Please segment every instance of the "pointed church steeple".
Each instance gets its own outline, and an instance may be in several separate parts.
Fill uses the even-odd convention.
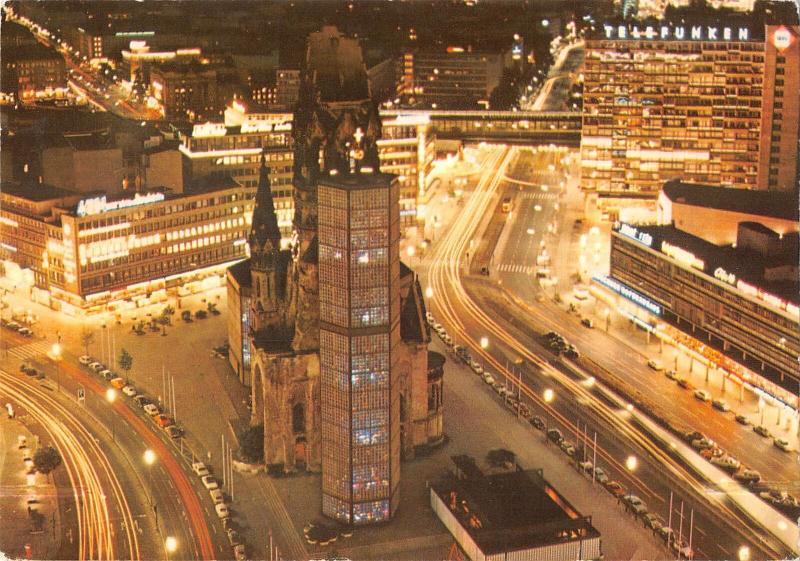
[[[269,177],[269,169],[266,164],[265,151],[262,150],[259,183],[255,199],[256,203],[254,208],[249,241],[252,255],[262,252],[272,250],[276,252],[280,250],[281,233],[278,224]]]

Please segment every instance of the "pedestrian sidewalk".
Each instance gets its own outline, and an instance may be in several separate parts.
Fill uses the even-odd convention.
[[[0,508],[0,553],[12,558],[57,559],[62,558],[61,521],[58,509],[58,495],[56,487],[51,479],[41,474],[27,472],[32,469],[33,463],[23,459],[32,457],[36,447],[37,439],[20,418],[9,419],[4,409],[0,425]]]

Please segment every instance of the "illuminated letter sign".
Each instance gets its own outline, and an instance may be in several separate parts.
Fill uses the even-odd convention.
[[[710,41],[749,41],[750,36],[748,28],[744,27],[733,28],[729,27],[720,28],[715,26],[697,25],[688,26],[688,33],[686,24],[674,26],[664,25],[657,27],[650,25],[641,30],[637,24],[621,25],[604,24],[603,28],[605,39],[613,39],[684,40],[689,39],[697,41],[703,40]],[[785,28],[780,28],[773,36],[773,42],[777,41],[784,45],[791,40],[791,32]]]
[[[653,240],[651,235],[645,232],[641,232],[636,228],[624,223],[620,226],[619,231],[620,233],[645,245],[651,248]]]
[[[791,44],[793,39],[791,32],[785,27],[782,26],[773,32],[772,42],[776,49],[781,52],[788,48]]]
[[[657,304],[613,278],[605,276],[597,276],[592,279],[599,283],[655,315],[661,316],[661,307]]]
[[[736,280],[736,275],[732,273],[728,273],[726,270],[719,266],[714,272],[714,277],[722,281],[735,286]]]

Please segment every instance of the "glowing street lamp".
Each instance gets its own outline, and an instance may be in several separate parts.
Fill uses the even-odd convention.
[[[480,338],[480,345],[482,349],[487,349],[489,345],[489,341],[488,337],[484,336]]]
[[[113,404],[116,400],[117,394],[116,389],[110,388],[106,390],[105,396],[108,403],[112,406],[111,413],[112,440],[115,441],[115,424],[114,419]]]
[[[551,403],[553,400],[555,395],[553,390],[548,388],[543,393],[543,398],[546,403]]]
[[[741,545],[737,552],[737,556],[739,561],[750,561],[751,557],[751,552],[749,547],[745,545]]]
[[[638,460],[635,456],[631,455],[629,455],[626,459],[625,464],[627,469],[632,472],[636,470],[638,466]]]
[[[433,291],[432,287],[428,286],[425,291],[425,296],[430,299],[431,298],[433,297]]]
[[[168,536],[165,540],[165,549],[167,553],[167,561],[169,560],[169,554],[174,553],[177,549],[178,544],[176,538],[172,537],[173,536]]]

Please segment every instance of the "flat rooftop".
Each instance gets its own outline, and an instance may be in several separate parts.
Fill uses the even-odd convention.
[[[517,470],[486,475],[473,464],[472,468],[462,465],[465,469],[458,468],[433,485],[433,490],[446,505],[452,505],[455,498],[456,509],[453,513],[485,555],[538,547],[601,536],[592,525],[590,517],[583,517],[544,479],[542,470]],[[463,457],[453,457],[457,467],[463,462]]]
[[[730,188],[684,182],[673,180],[665,183],[662,190],[665,196],[674,203],[709,208],[754,215],[797,221],[800,217],[797,194],[783,192]]]
[[[42,202],[61,199],[66,197],[77,196],[81,195],[75,192],[53,186],[48,184],[31,183],[3,182],[0,191],[11,196],[22,198],[34,202]]]
[[[319,179],[319,184],[348,189],[348,190],[371,189],[379,187],[388,187],[397,175],[378,172],[369,172],[363,171],[354,173],[333,173],[326,175],[321,175]]]

